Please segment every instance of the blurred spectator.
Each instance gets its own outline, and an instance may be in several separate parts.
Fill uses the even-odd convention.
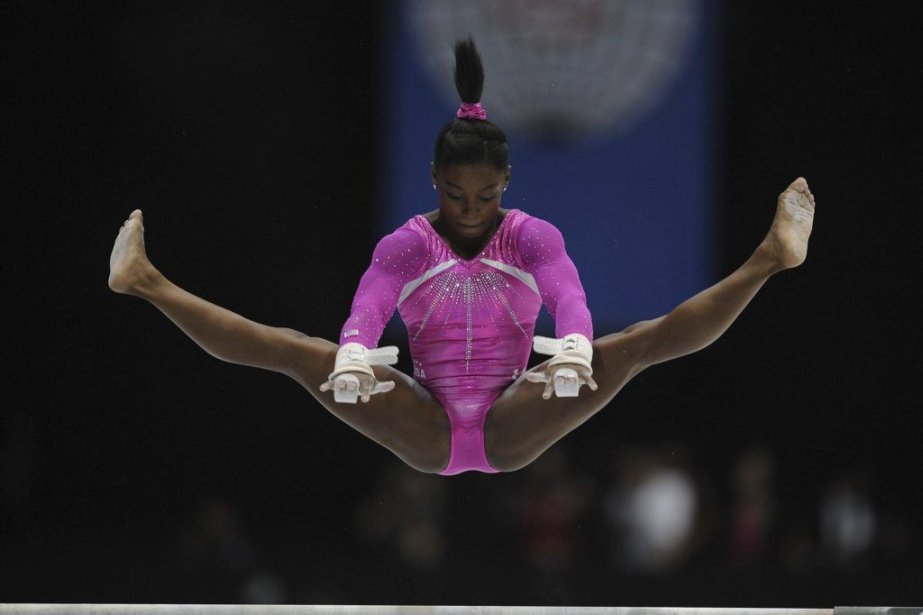
[[[807,510],[804,516],[799,515],[787,524],[781,538],[779,549],[779,558],[782,565],[787,572],[794,575],[804,576],[813,572],[816,561],[816,537],[809,526],[814,524],[807,519]]]
[[[184,578],[192,584],[187,599],[268,604],[286,602],[286,593],[283,583],[275,573],[259,567],[256,547],[246,533],[241,513],[228,502],[220,498],[201,500],[181,528],[176,544],[175,556]]]
[[[735,567],[754,565],[764,563],[767,558],[770,545],[770,536],[774,529],[776,510],[776,497],[774,488],[775,468],[775,459],[771,452],[763,447],[753,447],[745,450],[735,465],[732,489],[733,493],[733,501],[731,507],[729,556],[731,565]]]
[[[878,516],[872,501],[870,491],[870,475],[867,469],[858,467],[850,470],[832,483],[823,496],[820,506],[820,531],[822,551],[834,565],[847,568],[861,563],[869,553],[875,540],[878,523]]]
[[[522,541],[522,546],[528,560],[534,567],[546,574],[556,574],[567,570],[579,559],[585,555],[586,545],[583,535],[589,505],[594,489],[590,479],[574,470],[568,460],[566,447],[559,443],[546,452],[523,472],[524,484],[522,490],[516,493],[512,513]]]
[[[606,516],[612,530],[613,541],[612,548],[616,565],[631,572],[654,573],[665,573],[676,569],[688,559],[699,527],[697,516],[700,500],[700,496],[687,468],[683,456],[667,456],[651,450],[632,449],[626,451],[620,462],[619,475],[607,494],[605,504]]]
[[[244,533],[242,521],[238,512],[232,505],[220,498],[200,501],[182,528],[177,543],[177,559],[182,568],[193,571],[209,568],[233,572],[242,572],[250,566],[253,560],[254,550]]]
[[[446,478],[423,474],[401,464],[390,464],[378,482],[377,486],[359,506],[355,514],[357,533],[360,540],[394,550],[404,563],[420,569],[429,569],[441,565],[445,555],[446,541],[443,527],[446,504]]]

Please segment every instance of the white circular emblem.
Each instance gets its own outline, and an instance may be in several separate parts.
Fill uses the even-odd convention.
[[[485,68],[484,106],[489,119],[505,129],[540,138],[567,139],[620,132],[629,126],[660,99],[686,59],[699,10],[697,0],[411,0],[407,5],[411,32],[419,49],[419,58],[453,113],[459,102],[452,78],[454,62],[452,42],[471,33],[482,56]]]

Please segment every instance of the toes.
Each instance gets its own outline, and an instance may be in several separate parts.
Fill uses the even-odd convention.
[[[784,196],[785,194],[793,191],[800,194],[808,195],[810,194],[810,190],[806,181],[804,177],[798,177],[792,182],[780,196]]]
[[[807,200],[810,205],[813,206],[815,205],[815,198],[813,194],[810,190],[805,190],[802,194],[801,196],[806,200]]]
[[[143,215],[141,209],[136,209],[131,212],[128,218],[124,221],[122,226],[123,228],[133,221],[136,221],[143,224]]]
[[[780,199],[793,196],[798,197],[803,197],[811,206],[815,206],[815,198],[809,187],[805,178],[798,176],[780,196]]]

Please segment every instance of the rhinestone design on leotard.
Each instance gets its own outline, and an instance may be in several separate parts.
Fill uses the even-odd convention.
[[[465,373],[469,372],[473,351],[475,315],[484,316],[494,325],[514,325],[525,340],[531,336],[525,329],[511,302],[511,294],[521,294],[503,275],[492,269],[460,272],[456,267],[431,277],[414,302],[417,307],[426,306],[423,317],[412,335],[414,341],[434,322],[444,326],[452,322],[458,322],[463,314],[465,326]]]

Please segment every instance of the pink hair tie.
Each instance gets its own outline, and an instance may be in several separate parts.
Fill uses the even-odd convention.
[[[480,103],[465,103],[463,102],[457,111],[456,115],[458,119],[481,120],[486,120],[488,116]]]

